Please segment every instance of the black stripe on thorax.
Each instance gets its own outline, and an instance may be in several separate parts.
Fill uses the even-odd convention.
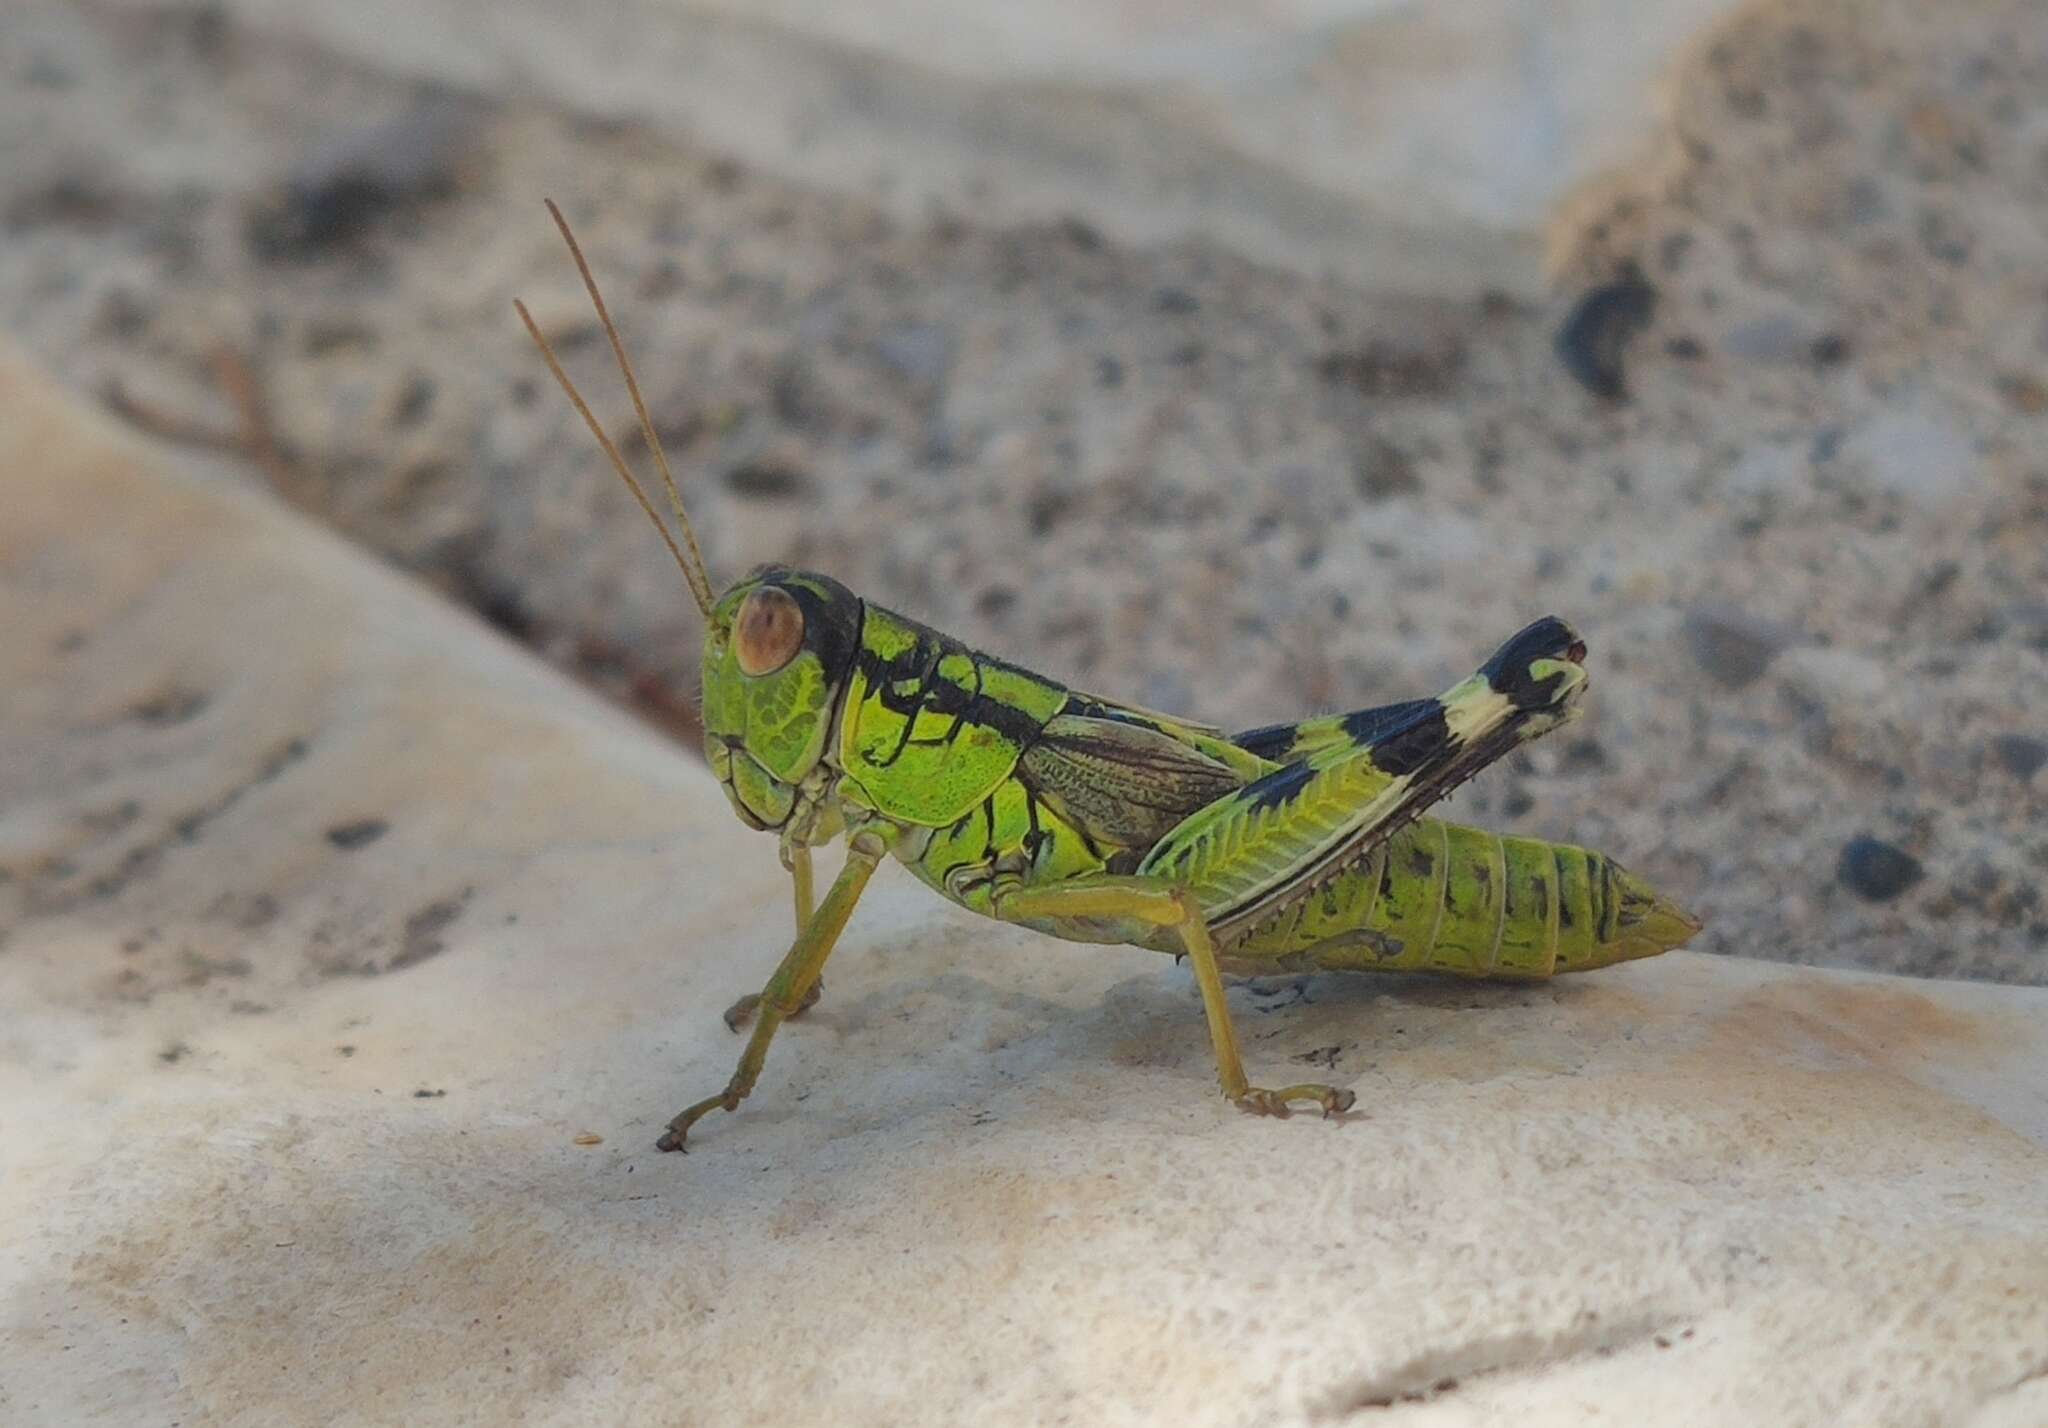
[[[906,720],[906,739],[917,718],[926,712],[956,720],[943,742],[956,738],[962,723],[990,728],[1020,748],[1031,744],[1044,724],[1030,713],[982,693],[987,669],[1009,669],[1035,680],[1038,676],[971,649],[951,637],[905,620],[916,633],[916,643],[893,659],[883,659],[863,645],[858,662],[872,699]],[[968,689],[940,672],[940,664],[952,654],[967,657],[974,672],[974,688]],[[905,694],[896,686],[916,680],[916,690]]]

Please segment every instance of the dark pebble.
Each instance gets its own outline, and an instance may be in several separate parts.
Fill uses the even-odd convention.
[[[1895,899],[1923,877],[1923,867],[1917,859],[1894,845],[1866,835],[1859,835],[1848,842],[1842,849],[1837,872],[1838,881],[1861,897],[1874,902],[1885,902]]]
[[[415,373],[408,378],[397,399],[391,423],[398,428],[410,428],[420,423],[430,412],[436,392],[434,381],[422,374]]]
[[[1627,397],[1624,363],[1627,345],[1651,322],[1657,302],[1657,290],[1632,266],[1618,280],[1590,289],[1579,300],[1556,336],[1554,349],[1570,374],[1593,394],[1611,401]]]
[[[1595,739],[1584,737],[1573,741],[1564,747],[1560,763],[1560,771],[1569,773],[1602,771],[1609,766],[1608,756],[1603,746]]]
[[[1422,483],[1406,453],[1392,443],[1380,438],[1369,438],[1353,458],[1353,478],[1358,493],[1366,501],[1375,503],[1397,496],[1415,493],[1422,488]]]
[[[1701,667],[1718,682],[1730,688],[1742,688],[1760,678],[1776,654],[1792,642],[1792,633],[1784,627],[1731,606],[1704,603],[1688,612],[1682,625],[1690,650]]]
[[[2009,734],[1994,737],[1991,742],[1992,751],[2002,765],[2020,781],[2028,780],[2048,762],[2048,740],[2025,735]]]
[[[334,134],[298,161],[279,189],[249,215],[245,236],[258,256],[270,260],[311,257],[359,237],[394,209],[417,200],[445,195],[455,189],[458,160],[471,131],[470,107],[450,95],[429,95],[397,118]]]
[[[1812,340],[1809,351],[1810,360],[1817,367],[1829,367],[1838,365],[1848,360],[1851,350],[1848,339],[1840,334],[1825,334]]]
[[[353,850],[366,846],[382,837],[390,827],[384,819],[371,818],[332,826],[326,832],[326,837],[335,847],[345,850]]]
[[[883,363],[905,381],[922,384],[936,384],[943,380],[951,364],[953,352],[953,339],[945,328],[933,324],[905,323],[884,332],[875,339],[875,353]]]
[[[1057,226],[1059,232],[1071,245],[1085,252],[1099,251],[1105,244],[1099,231],[1081,219],[1069,216],[1061,219]]]
[[[809,488],[809,479],[806,472],[777,457],[767,456],[737,465],[726,473],[725,482],[728,489],[744,499],[763,500],[791,500],[802,496]]]

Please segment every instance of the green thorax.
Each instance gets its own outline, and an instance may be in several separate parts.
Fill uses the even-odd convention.
[[[914,620],[870,604],[865,607],[858,648],[842,701],[838,734],[841,797],[897,822],[928,827],[948,826],[981,804],[1013,770],[1022,754],[1071,697],[1066,687],[969,647]]]

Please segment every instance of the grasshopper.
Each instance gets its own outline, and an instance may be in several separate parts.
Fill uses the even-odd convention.
[[[816,1002],[824,965],[879,862],[892,855],[936,893],[974,912],[1076,942],[1136,945],[1188,958],[1199,988],[1223,1094],[1245,1110],[1284,1117],[1297,1102],[1337,1114],[1353,1106],[1353,1091],[1315,1082],[1268,1088],[1249,1083],[1225,998],[1223,974],[1424,970],[1476,977],[1541,978],[1658,954],[1686,942],[1702,924],[1601,853],[1423,818],[1422,813],[1489,762],[1574,718],[1587,687],[1584,643],[1564,621],[1546,616],[1511,637],[1471,676],[1437,696],[1234,734],[1068,687],[866,600],[825,574],[768,564],[717,594],[622,342],[570,226],[549,202],[618,363],[683,541],[679,544],[521,302],[514,305],[554,376],[668,547],[704,617],[702,720],[707,758],[742,823],[779,836],[781,861],[792,878],[797,936],[762,990],[727,1011],[728,1026],[753,1030],[726,1087],[673,1116],[658,1146],[683,1151],[690,1128],[713,1110],[735,1111],[754,1088],[779,1025]],[[820,902],[814,899],[811,849],[843,835],[845,866]]]

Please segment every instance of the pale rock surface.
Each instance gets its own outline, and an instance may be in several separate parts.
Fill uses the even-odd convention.
[[[1461,294],[1483,284],[1533,297],[1543,292],[1545,234],[1558,203],[1651,147],[1659,82],[1694,38],[1737,7],[1735,0],[1554,0],[1504,7],[1495,0],[1174,0],[1035,0],[902,0],[852,5],[826,0],[651,0],[573,7],[542,0],[226,0],[222,12],[274,34],[309,40],[390,71],[502,96],[524,92],[703,143],[774,175],[879,199],[900,214],[920,217],[934,202],[997,223],[1080,217],[1129,242],[1206,235],[1263,260],[1370,281],[1381,289]]]
[[[1064,946],[946,912],[896,870],[879,878],[830,970],[825,1003],[783,1035],[754,1100],[705,1124],[688,1158],[648,1149],[667,1113],[722,1083],[738,1046],[717,1013],[764,977],[787,934],[786,890],[769,842],[741,834],[701,766],[494,635],[261,496],[113,433],[14,358],[0,359],[0,754],[0,1419],[8,1423],[783,1423],[2042,1424],[2048,1411],[2048,992],[1822,973],[1684,954],[1528,988],[1321,979],[1232,993],[1256,1074],[1323,1068],[1361,1097],[1349,1124],[1249,1120],[1219,1101],[1188,978],[1149,953]]]

